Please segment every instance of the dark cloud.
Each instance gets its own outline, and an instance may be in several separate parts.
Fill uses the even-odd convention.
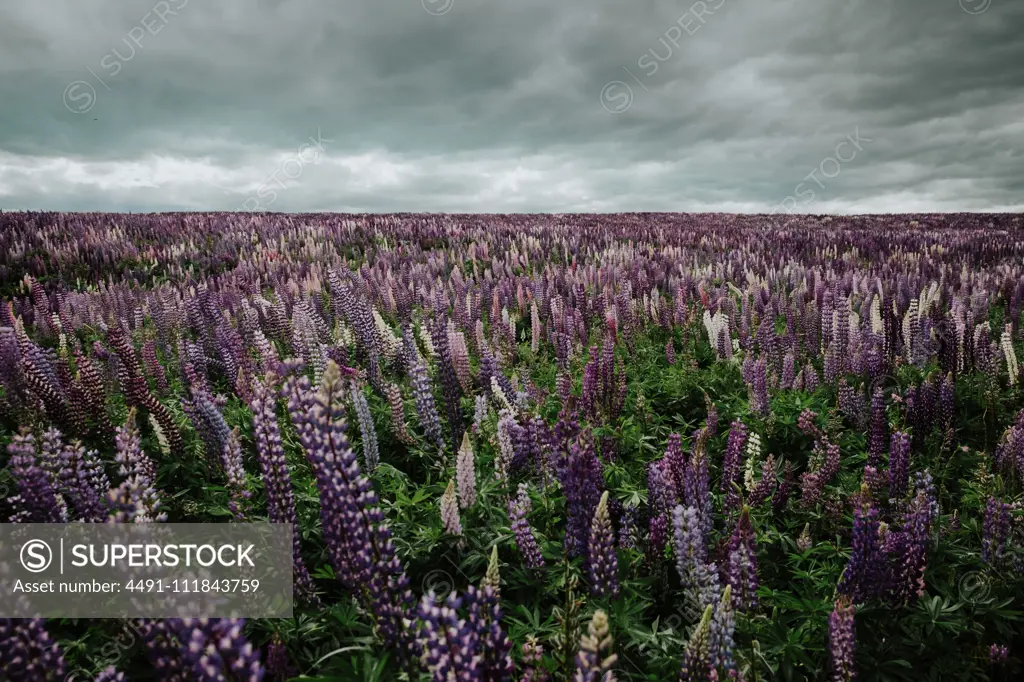
[[[272,210],[473,211],[670,210],[766,211],[793,195],[798,212],[1024,209],[1024,40],[1024,4],[1014,0],[710,0],[677,4],[658,0],[520,0],[511,4],[486,0],[220,0],[214,4],[189,0],[0,0],[0,208],[95,210],[234,209],[255,204]],[[857,133],[868,140],[850,161],[830,162],[842,140]],[[325,142],[315,161],[298,149],[320,130]],[[795,199],[812,182],[814,201]]]

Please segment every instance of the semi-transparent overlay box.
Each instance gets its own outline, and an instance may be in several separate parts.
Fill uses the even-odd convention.
[[[293,616],[292,525],[231,523],[215,524],[74,524],[0,524],[0,618],[193,618],[210,617],[283,618]]]

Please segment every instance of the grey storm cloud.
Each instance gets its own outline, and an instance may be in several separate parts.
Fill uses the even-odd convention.
[[[1024,3],[1014,0],[688,0],[678,3],[655,0],[217,0],[0,0],[0,209],[96,210],[589,211],[676,210],[843,212],[1024,209]]]

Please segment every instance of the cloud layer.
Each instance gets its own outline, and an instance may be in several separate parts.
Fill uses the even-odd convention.
[[[279,211],[733,211],[864,212],[1024,209],[1024,3],[1008,0],[712,0],[678,4],[657,0],[520,0],[509,4],[486,0],[219,0],[215,4],[186,0],[0,0],[0,209],[137,211],[258,208]],[[850,135],[863,142],[838,149]]]

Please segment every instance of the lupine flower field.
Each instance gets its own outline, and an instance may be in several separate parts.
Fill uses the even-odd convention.
[[[584,215],[93,214],[5,213],[0,215],[0,516],[4,522],[154,523],[267,521],[294,524],[295,617],[287,620],[0,620],[0,679],[16,682],[79,680],[290,680],[600,682],[639,680],[1015,680],[1024,677],[1024,344],[1024,225],[1020,216],[968,214],[839,217],[644,214]]]

